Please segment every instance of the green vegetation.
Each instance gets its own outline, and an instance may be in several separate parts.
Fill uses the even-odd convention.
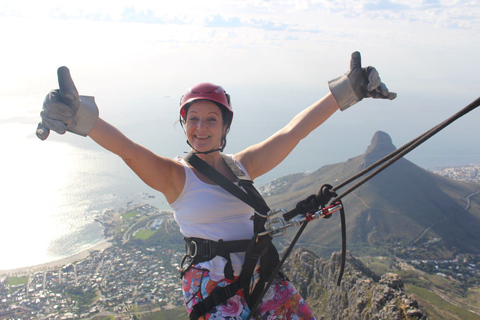
[[[150,223],[159,216],[145,217],[147,216],[140,216],[136,219],[137,220],[132,222],[132,224],[134,223],[133,227],[129,232],[129,234],[133,234],[134,235],[133,240],[137,240],[137,243],[139,240],[144,241],[151,237],[154,233],[155,235],[156,230],[150,229],[148,227],[149,223]]]
[[[163,247],[170,248],[177,251],[183,251],[184,249],[183,237],[180,232],[177,224],[173,221],[165,221],[160,230],[152,229],[149,227],[153,221],[162,216],[156,215],[158,216],[143,217],[143,219],[138,221],[129,233],[130,234],[136,234],[127,245],[143,247],[155,246],[161,243]]]
[[[134,239],[146,240],[152,236],[157,231],[153,230],[150,230],[145,229],[141,230],[138,230],[140,231],[136,232]]]
[[[160,243],[165,247],[171,248],[174,250],[181,252],[185,250],[184,247],[183,237],[179,231],[176,224],[172,224],[170,229],[165,229],[159,230],[153,234],[147,239],[143,242],[147,246],[152,245]]]
[[[26,285],[28,282],[28,276],[23,276],[21,277],[11,277],[7,280],[6,284],[12,286],[22,285]]]
[[[413,294],[422,307],[427,311],[429,315],[429,319],[433,320],[438,319],[444,319],[475,320],[479,320],[480,316],[468,311],[465,307],[461,306],[457,306],[447,302],[441,297],[435,293],[431,291],[421,287],[411,284],[406,284],[406,290],[409,294]]]
[[[135,224],[135,228],[136,230],[144,228],[146,228],[148,224],[152,222],[152,221],[158,217],[158,216],[147,217],[143,216],[137,219],[137,223]]]
[[[381,275],[386,273],[390,271],[389,270],[386,260],[388,258],[376,256],[378,257],[372,257],[368,256],[370,257],[365,257],[360,259],[369,269],[378,275]]]
[[[480,306],[480,288],[472,288],[471,290],[470,288],[467,296],[465,299],[465,302],[470,305],[475,306]]]
[[[468,310],[473,309],[480,310],[480,289],[476,288],[470,288],[458,281],[445,278],[431,273],[427,273],[417,269],[404,263],[392,264],[393,259],[384,257],[370,257],[362,257],[361,260],[367,267],[378,274],[383,274],[387,272],[393,272],[399,275],[402,279],[404,283],[406,293],[418,301],[420,307],[428,313],[430,319],[450,319],[454,320],[473,319],[479,320],[480,316]]]
[[[468,293],[468,288],[460,283],[456,281],[452,281],[439,276],[433,275],[434,274],[429,274],[424,276],[428,283],[435,287],[440,289],[444,292],[448,292],[452,297],[459,298],[465,298]]]
[[[91,289],[87,290],[82,289],[84,288],[78,287],[66,287],[65,290],[65,294],[71,298],[71,299],[76,301],[80,307],[81,310],[88,310],[89,306],[94,302],[97,297],[97,296],[94,290]]]
[[[428,288],[430,283],[426,278],[422,277],[418,271],[414,270],[398,270],[394,272],[397,273],[402,279],[405,284],[408,283],[418,286],[426,288]]]
[[[170,309],[146,314],[138,315],[136,316],[142,320],[167,320],[184,319],[188,319],[188,314],[183,306],[178,308]]]
[[[125,221],[126,220],[130,219],[138,215],[139,213],[135,211],[130,211],[126,213],[125,213],[123,217],[124,217]]]

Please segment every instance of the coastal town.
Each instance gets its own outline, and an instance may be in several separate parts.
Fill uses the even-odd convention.
[[[107,211],[96,219],[104,228],[105,238],[109,241],[109,245],[101,250],[94,250],[85,258],[56,266],[14,271],[0,275],[0,319],[135,319],[137,315],[178,308],[179,313],[184,312],[179,267],[183,254],[182,238],[171,213],[162,211],[150,205],[129,205],[124,211]],[[480,262],[475,257],[470,256],[462,258],[442,261],[416,260],[410,262],[418,269],[460,282],[476,281],[480,268]],[[446,168],[431,170],[440,175],[459,180],[480,183],[480,165],[472,165],[467,167],[457,168]]]
[[[124,213],[108,212],[101,219],[106,234],[112,235],[117,232],[116,236],[111,239],[112,244],[105,249],[91,252],[88,257],[75,262],[46,269],[5,275],[0,275],[0,319],[65,319],[88,318],[101,315],[117,317],[130,315],[134,313],[149,312],[175,308],[183,305],[178,268],[183,254],[178,250],[157,245],[147,245],[139,239],[145,239],[145,235],[161,228],[170,229],[174,224],[171,213],[160,212],[154,207],[147,205],[140,205],[128,208]]]
[[[431,169],[429,170],[441,176],[456,180],[468,182],[480,183],[480,165],[471,164],[466,166],[454,167],[442,167]]]

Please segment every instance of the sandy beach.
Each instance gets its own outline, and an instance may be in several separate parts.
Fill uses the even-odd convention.
[[[89,256],[91,252],[96,251],[103,251],[113,244],[107,240],[103,240],[95,245],[74,255],[60,259],[45,263],[37,265],[18,268],[6,270],[0,270],[0,275],[20,275],[47,269],[50,269],[58,266],[59,267],[82,260]]]

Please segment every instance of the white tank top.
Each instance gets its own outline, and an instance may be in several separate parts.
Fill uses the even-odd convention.
[[[221,239],[225,241],[251,239],[253,236],[253,221],[250,219],[253,213],[253,209],[249,206],[219,186],[205,183],[199,179],[191,168],[184,159],[176,156],[175,160],[181,163],[184,167],[186,175],[185,184],[181,193],[177,199],[170,205],[174,212],[174,217],[180,228],[181,233],[186,237],[195,237],[217,241]],[[226,259],[218,256],[209,261],[201,263],[202,268],[210,270],[210,276],[224,278],[224,267],[226,263]],[[239,275],[244,258],[244,253],[230,254],[235,277]],[[248,178],[246,171],[239,161],[235,160],[233,155],[229,155],[233,159]]]

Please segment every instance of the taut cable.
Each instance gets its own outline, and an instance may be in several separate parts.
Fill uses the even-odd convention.
[[[480,97],[449,118],[409,142],[400,148],[396,150],[379,160],[360,172],[336,186],[332,189],[335,191],[341,188],[369,172],[384,163],[384,164],[369,175],[332,200],[333,203],[339,200],[352,192],[360,186],[369,180],[420,145],[437,133],[458,119],[476,108],[480,105]]]

